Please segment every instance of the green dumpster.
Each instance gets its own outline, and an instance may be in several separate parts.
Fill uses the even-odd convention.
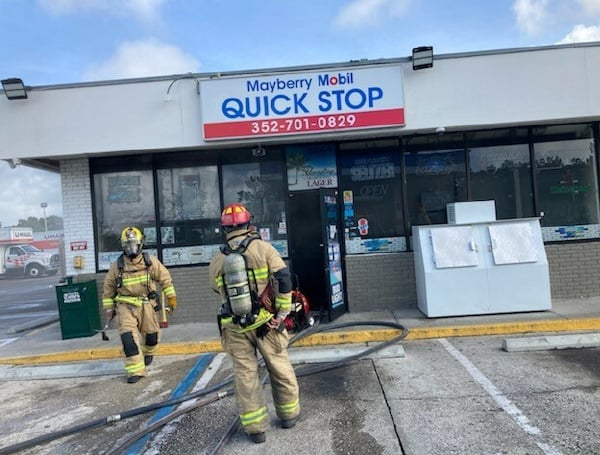
[[[67,278],[67,283],[57,285],[56,290],[62,339],[68,339],[95,335],[100,329],[100,319],[98,306],[97,287],[95,280],[72,284],[72,278]]]

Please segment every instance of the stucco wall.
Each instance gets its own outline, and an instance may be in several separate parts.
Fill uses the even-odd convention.
[[[395,65],[402,69],[402,78],[397,78],[403,89],[406,124],[402,127],[386,130],[388,134],[405,134],[445,127],[447,131],[470,128],[529,123],[574,121],[598,117],[600,110],[600,85],[596,83],[600,76],[600,44],[588,43],[540,48],[513,49],[452,55],[435,55],[433,68],[413,72],[409,58],[379,61],[310,66],[307,70],[324,72],[372,66]],[[215,75],[206,74],[181,78],[173,76],[132,80],[107,81],[101,84],[77,84],[37,88],[33,87],[27,100],[10,101],[0,96],[0,159],[80,156],[106,153],[163,150],[211,146],[204,140],[202,131],[203,117],[200,106],[198,87]],[[256,70],[222,77],[254,78],[273,73]],[[305,142],[312,134],[288,138],[289,142]],[[340,133],[317,133],[323,141]],[[294,69],[283,69],[277,74],[293,74]],[[241,141],[256,146],[256,137]],[[169,100],[165,99],[166,91],[172,83]],[[365,132],[355,131],[355,137],[365,136]],[[219,141],[221,145],[240,142]],[[278,140],[275,136],[262,141]]]

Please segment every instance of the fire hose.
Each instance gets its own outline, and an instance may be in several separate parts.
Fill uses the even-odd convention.
[[[13,445],[0,448],[0,455],[10,454],[42,444],[83,431],[114,423],[168,406],[172,406],[210,394],[218,391],[233,381],[233,375],[214,385],[190,394],[118,413],[33,438]],[[304,365],[296,368],[296,375],[300,377],[327,371],[344,366],[352,362],[397,343],[408,335],[408,329],[399,323],[384,321],[352,321],[354,322],[337,323],[322,325],[318,324],[301,332],[290,339],[289,345],[314,334],[326,331],[357,326],[382,326],[400,330],[400,334],[384,342],[377,344],[358,353],[335,361],[322,364],[314,364]],[[213,396],[198,401],[192,405],[175,411],[132,435],[104,455],[114,455],[144,436],[165,425],[177,417],[190,411],[209,404],[234,394],[233,389],[228,389]],[[236,419],[229,427],[227,432],[212,453],[217,455],[237,428],[240,419]],[[267,377],[266,372],[261,379],[265,382]]]

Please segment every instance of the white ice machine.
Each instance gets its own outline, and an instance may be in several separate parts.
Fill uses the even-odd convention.
[[[436,317],[551,310],[551,302],[549,270],[538,217],[460,224],[414,226],[412,230],[418,303],[419,309],[428,317]]]

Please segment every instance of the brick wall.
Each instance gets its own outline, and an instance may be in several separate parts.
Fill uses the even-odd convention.
[[[354,255],[346,257],[346,282],[348,307],[350,312],[358,312],[380,310],[390,310],[402,308],[416,308],[417,300],[413,253],[398,253]]]
[[[88,163],[88,159],[73,159],[60,161],[61,181],[61,194],[63,207],[64,239],[64,248],[63,267],[67,276],[75,276],[93,273],[96,269],[94,234],[92,210],[91,184]],[[87,250],[71,251],[70,246],[72,242],[87,242]],[[81,270],[73,268],[73,260],[74,256],[84,256],[84,266]]]
[[[560,244],[545,245],[549,265],[552,299],[585,298],[600,295],[600,241],[576,243],[564,242]]]

